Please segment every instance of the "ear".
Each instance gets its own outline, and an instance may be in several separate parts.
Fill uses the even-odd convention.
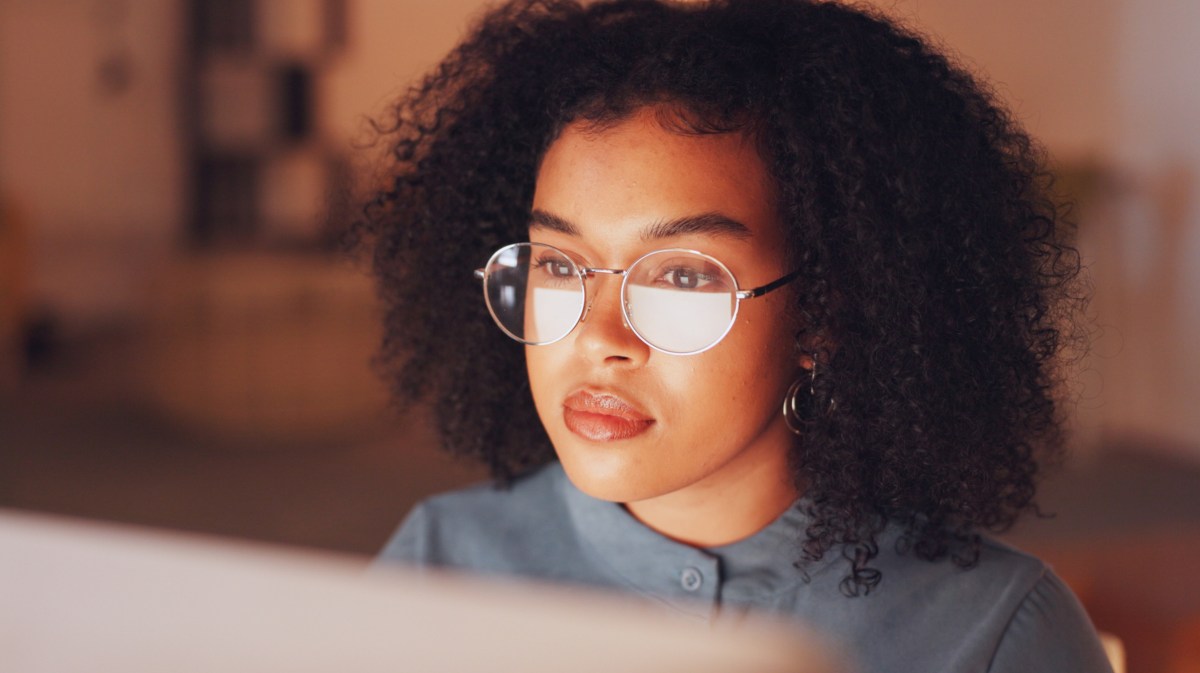
[[[797,359],[797,362],[800,368],[806,371],[812,371],[814,364],[814,360],[813,355],[809,352],[800,352]]]
[[[817,359],[825,360],[828,356],[823,357],[819,354],[831,354],[835,349],[831,341],[827,339],[825,335],[801,333],[796,336],[795,342],[796,348],[796,360],[799,367],[806,371],[812,371]]]

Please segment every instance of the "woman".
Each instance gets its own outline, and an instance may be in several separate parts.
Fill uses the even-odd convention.
[[[431,399],[446,449],[485,461],[498,483],[431,499],[414,510],[382,554],[385,560],[612,588],[648,596],[679,610],[718,620],[758,609],[796,617],[843,639],[867,670],[1107,671],[1091,625],[1069,590],[1039,561],[984,537],[1032,509],[1039,451],[1052,458],[1060,444],[1052,368],[1079,263],[1058,229],[1035,147],[983,87],[913,35],[866,11],[804,0],[750,0],[674,5],[645,0],[576,5],[550,0],[513,2],[488,13],[475,32],[398,104],[392,134],[395,180],[368,207],[356,231],[370,248],[388,310],[383,356],[401,400]]]

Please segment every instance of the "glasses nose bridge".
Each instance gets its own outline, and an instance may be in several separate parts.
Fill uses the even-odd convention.
[[[587,281],[593,279],[597,275],[618,277],[623,281],[629,269],[616,269],[597,267],[589,267],[581,266],[580,271],[584,279],[585,293],[585,304],[583,312],[579,320],[580,323],[585,322],[595,301],[598,292],[594,289],[588,287]],[[622,305],[622,319],[624,320],[624,313],[623,300],[618,296],[619,303]]]

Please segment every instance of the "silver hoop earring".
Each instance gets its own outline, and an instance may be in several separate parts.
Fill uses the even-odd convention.
[[[782,411],[786,426],[793,434],[801,435],[816,422],[817,403],[815,387],[815,381],[817,373],[817,356],[812,354],[813,366],[807,379],[798,379],[790,386],[784,398]],[[834,400],[830,399],[826,412],[830,412],[837,407]]]
[[[808,380],[798,379],[790,386],[784,399],[782,411],[785,422],[788,428],[793,434],[802,435],[805,429],[813,424],[814,418],[813,414],[815,391],[815,381],[817,362],[814,355],[813,364]]]

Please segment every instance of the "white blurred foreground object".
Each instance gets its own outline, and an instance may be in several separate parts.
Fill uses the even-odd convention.
[[[364,573],[361,564],[331,557],[270,551],[248,545],[217,544],[188,538],[0,511],[0,670],[33,673],[243,672],[418,671],[425,673],[472,671],[535,673],[539,671],[706,672],[832,673],[846,670],[820,642],[793,626],[745,623],[734,630],[681,621],[646,607],[595,594],[438,576],[418,578],[408,573]]]
[[[1126,656],[1123,642],[1117,637],[1111,634],[1101,632],[1099,636],[1103,647],[1111,665],[1114,673],[1126,673]]]

